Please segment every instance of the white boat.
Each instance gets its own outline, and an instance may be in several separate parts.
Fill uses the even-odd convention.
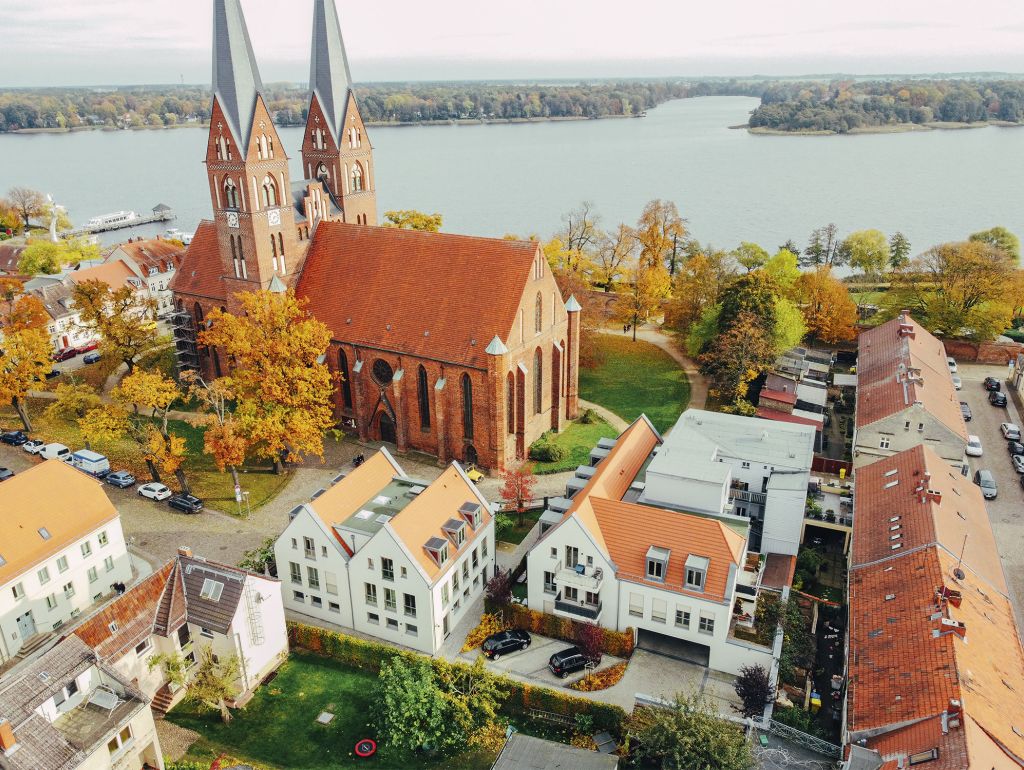
[[[121,211],[92,218],[86,225],[91,228],[119,226],[123,226],[141,218],[135,211]]]

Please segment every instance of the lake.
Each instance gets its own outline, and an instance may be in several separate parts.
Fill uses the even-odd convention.
[[[645,202],[658,197],[675,201],[697,239],[730,248],[744,240],[758,242],[771,250],[791,238],[802,246],[813,228],[834,221],[842,232],[873,227],[888,233],[902,229],[917,251],[1000,223],[1024,237],[1024,129],[998,128],[844,136],[758,136],[726,127],[743,122],[759,100],[743,97],[708,97],[670,102],[650,111],[645,118],[522,124],[375,128],[369,131],[375,150],[380,210],[411,208],[444,214],[444,231],[481,235],[538,234],[547,238],[559,227],[562,214],[585,199],[595,202],[606,226],[635,221]],[[181,129],[157,131],[91,131],[68,134],[0,135],[0,194],[16,184],[51,192],[78,224],[101,214],[128,208],[144,212],[164,202],[179,214],[175,223],[105,234],[108,243],[172,226],[188,231],[211,212],[203,164],[206,130]],[[301,129],[285,128],[279,130],[297,174]]]

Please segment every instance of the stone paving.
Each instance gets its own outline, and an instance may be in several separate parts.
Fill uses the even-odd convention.
[[[178,761],[186,754],[191,746],[202,736],[197,732],[177,725],[161,718],[155,721],[156,730],[163,755],[173,761]]]

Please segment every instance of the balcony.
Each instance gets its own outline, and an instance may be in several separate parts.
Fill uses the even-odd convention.
[[[729,499],[735,503],[737,501],[749,504],[758,505],[764,507],[766,504],[767,493],[755,492],[739,489],[731,489],[729,491]]]
[[[603,572],[602,568],[588,567],[581,564],[574,568],[568,567],[560,569],[556,572],[555,581],[557,585],[574,587],[585,591],[598,592],[603,582]]]
[[[556,596],[555,605],[555,614],[567,615],[577,619],[582,619],[597,623],[601,615],[603,604],[599,600],[595,605],[584,601],[563,599],[563,595],[560,593]]]

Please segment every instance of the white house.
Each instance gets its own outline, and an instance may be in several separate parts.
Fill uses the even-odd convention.
[[[50,460],[19,473],[0,485],[0,626],[0,663],[15,657],[26,643],[35,644],[72,619],[87,611],[92,605],[115,593],[115,586],[130,583],[134,574],[117,510],[113,507],[100,481],[58,460]]]
[[[27,292],[40,300],[50,318],[47,329],[55,352],[68,348],[83,345],[93,339],[93,332],[82,327],[80,323],[79,313],[75,310],[71,298],[71,288],[62,281],[52,281],[43,283]]]
[[[752,625],[762,574],[761,558],[747,554],[748,518],[708,514],[718,505],[727,505],[729,467],[709,460],[700,469],[709,477],[706,485],[676,485],[674,478],[652,475],[651,469],[662,458],[666,445],[646,417],[641,416],[609,448],[594,451],[601,456],[580,490],[573,493],[559,522],[552,526],[528,554],[528,603],[531,609],[620,630],[635,628],[639,645],[671,649],[678,655],[734,675],[744,664],[760,664],[770,671],[774,650],[736,638],[734,625]],[[680,489],[693,497],[675,497]]]
[[[288,641],[279,580],[194,556],[190,548],[182,547],[175,558],[75,627],[71,632],[95,650],[102,660],[137,685],[158,710],[166,711],[183,696],[184,691],[168,683],[163,667],[149,667],[150,657],[162,653],[180,654],[190,665],[198,664],[200,648],[209,646],[220,659],[236,656],[241,666],[235,703],[245,703],[259,683],[287,659]]]
[[[854,444],[854,464],[856,468],[921,444],[927,446],[965,475],[969,470],[964,452],[968,434],[949,369],[943,344],[904,312],[896,318],[861,334],[858,340],[857,389]]]
[[[158,316],[163,316],[173,311],[173,297],[168,285],[181,261],[185,248],[176,243],[158,237],[153,239],[136,239],[117,245],[106,257],[107,263],[119,261],[127,265],[137,277],[145,281],[148,288],[148,294],[156,303]]]
[[[482,595],[487,580],[494,574],[494,523],[489,504],[455,461],[432,484],[409,478],[385,448],[379,452],[310,502],[292,510],[292,520],[275,544],[276,561],[282,580],[287,582],[284,598],[285,608],[434,655],[471,604]]]
[[[13,668],[0,679],[0,770],[142,770],[146,768],[164,769],[162,753],[149,701],[130,681],[102,662],[90,648],[77,638],[70,637],[44,653]]]

